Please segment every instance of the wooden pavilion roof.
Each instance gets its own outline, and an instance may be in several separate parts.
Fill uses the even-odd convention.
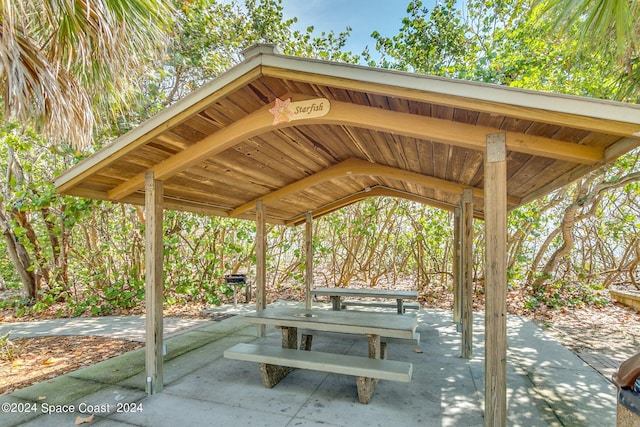
[[[509,210],[558,188],[640,145],[640,106],[449,79],[280,55],[273,45],[257,45],[245,51],[245,61],[142,124],[55,179],[57,192],[83,197],[144,205],[144,173],[151,170],[164,184],[164,208],[231,217],[254,218],[257,199],[264,202],[269,222],[295,225],[304,221],[306,212],[319,216],[367,197],[384,195],[402,197],[449,210],[459,205],[463,189],[473,189],[475,216],[483,217],[483,160],[488,134],[505,133],[507,146],[508,202]]]

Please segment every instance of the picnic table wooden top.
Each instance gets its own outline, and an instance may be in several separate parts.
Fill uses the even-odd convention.
[[[293,327],[332,332],[378,335],[388,337],[413,339],[417,325],[417,317],[413,314],[409,314],[400,316],[394,313],[374,312],[333,311],[333,310],[269,307],[262,311],[246,314],[245,319],[251,323],[289,327]]]

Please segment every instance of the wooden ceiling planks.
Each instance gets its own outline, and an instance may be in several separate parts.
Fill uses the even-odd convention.
[[[432,117],[445,120],[453,120],[454,113],[455,109],[452,107],[444,105],[436,105],[434,104],[431,109],[432,113]]]
[[[370,152],[374,163],[397,167],[398,165],[397,157],[400,157],[401,153],[395,151],[393,146],[390,145],[390,140],[393,135],[388,135],[378,131],[369,130],[369,129],[358,128],[358,132],[363,135],[368,147],[371,147]]]
[[[546,181],[545,176],[551,176],[551,171],[555,164],[564,163],[544,158],[531,157],[523,162],[517,170],[509,171],[510,175],[510,181],[508,187],[509,193],[522,197],[528,193],[532,187],[538,186],[538,182]]]
[[[253,81],[244,88],[246,90],[240,90],[230,95],[229,99],[238,105],[243,107],[243,109],[247,114],[260,108],[264,105],[272,102],[277,97],[281,96],[285,90],[280,81],[263,76],[262,78]]]
[[[453,112],[452,120],[462,123],[477,125],[480,114],[479,112],[460,108],[455,108]]]
[[[352,156],[360,158],[371,162],[380,157],[375,146],[371,147],[370,141],[358,128],[342,126],[341,129],[345,135],[344,142],[352,144]],[[373,147],[374,153],[370,152]]]
[[[302,164],[310,170],[319,170],[329,167],[333,162],[333,158],[323,145],[318,143],[313,139],[308,137],[305,133],[301,131],[299,127],[292,127],[288,128],[284,128],[279,131],[282,136],[284,143],[304,157],[304,161]]]
[[[514,143],[509,150],[507,161],[508,187],[511,203],[554,188],[600,165],[596,154],[590,157],[570,144],[605,149],[620,141],[614,153],[632,148],[640,124],[625,122],[616,134],[617,116],[604,120],[581,115],[582,111],[546,112],[546,105],[536,107],[510,106],[511,99],[473,98],[479,93],[486,91],[513,94],[514,98],[547,95],[471,83],[414,76],[419,85],[403,87],[399,82],[409,77],[401,73],[346,67],[349,72],[342,77],[324,76],[315,72],[261,65],[255,70],[245,70],[233,78],[225,76],[225,86],[211,88],[202,96],[195,94],[193,103],[179,108],[176,114],[162,114],[166,121],[152,120],[153,127],[143,127],[121,152],[101,156],[103,160],[64,189],[101,197],[108,193],[116,198],[122,191],[112,191],[116,187],[127,187],[136,192],[128,200],[140,201],[141,187],[134,188],[141,174],[171,159],[201,140],[221,131],[243,119],[266,113],[276,98],[299,100],[321,97],[347,104],[340,110],[349,113],[348,104],[388,111],[443,120],[426,122],[450,131],[463,143],[465,136],[460,130],[468,127],[452,128],[448,122],[483,127],[482,131],[513,132],[516,139],[522,135],[523,147]],[[173,205],[191,209],[204,204],[229,211],[325,170],[349,158],[354,158],[392,167],[400,171],[408,171],[473,188],[484,188],[484,152],[481,143],[464,141],[464,146],[439,143],[411,134],[407,137],[400,126],[378,126],[369,119],[372,128],[316,120],[265,128],[259,133],[246,133],[250,137],[220,149],[198,163],[174,161],[185,167],[164,177]],[[364,192],[369,188],[385,188],[454,205],[459,203],[458,189],[426,180],[402,180],[378,168],[383,176],[367,175],[343,176],[302,188],[267,203],[267,217],[287,220]],[[476,212],[481,215],[484,201],[478,195],[474,200]],[[459,84],[461,92],[446,94],[439,90]],[[585,99],[586,109],[597,110],[599,103]],[[420,121],[412,119],[400,122],[420,129]],[[383,120],[399,119],[390,114],[375,116]],[[371,77],[371,81],[354,78],[359,73]],[[554,96],[553,102],[565,102],[565,97]],[[389,81],[372,82],[384,75]],[[525,138],[524,134],[548,139]],[[319,69],[331,63],[318,62]],[[474,142],[483,136],[474,134]],[[553,160],[554,156],[567,161]]]
[[[433,151],[432,149],[433,163],[434,167],[432,176],[441,179],[445,180],[449,180],[449,177],[447,177],[447,163],[448,165],[450,146],[448,145],[439,143],[435,143],[432,145]],[[453,179],[452,181],[457,182],[457,179]]]
[[[187,169],[176,176],[185,179],[192,180],[195,182],[208,185],[212,188],[219,189],[218,191],[223,192],[225,197],[230,193],[241,192],[248,194],[253,193],[257,195],[273,190],[271,189],[277,185],[268,186],[265,182],[251,179],[244,173],[240,171],[225,170],[217,168],[207,161],[207,163]]]
[[[527,130],[527,133],[532,134],[537,136],[541,136],[549,138],[554,138],[561,129],[561,126],[538,122],[533,122]],[[563,138],[559,138],[557,139],[564,140]]]
[[[157,136],[151,140],[149,144],[154,144],[154,143],[168,151],[176,153],[183,150],[193,144],[191,142],[186,140],[179,135],[178,135],[169,131]]]
[[[530,120],[516,118],[510,117],[505,117],[502,123],[500,130],[504,131],[508,131],[522,133],[527,133],[527,130],[532,126],[533,122]]]
[[[231,203],[237,203],[242,200],[243,196],[239,193],[229,193],[236,196],[225,195],[217,191],[218,188],[211,186],[203,186],[195,185],[193,180],[182,179],[179,175],[164,183],[164,192],[167,197],[173,197],[195,202],[216,206],[220,206],[226,208]]]
[[[192,118],[182,123],[178,124],[171,129],[171,133],[172,132],[180,136],[184,140],[195,143],[205,138],[208,134],[199,130],[198,125],[205,120],[197,120]],[[201,117],[197,115],[193,117]]]
[[[308,169],[299,167],[299,163],[296,160],[294,150],[283,150],[274,140],[281,139],[278,135],[271,133],[245,141],[244,146],[248,148],[244,153],[245,157],[251,157],[257,165],[268,168],[278,176],[282,177],[287,183],[304,178],[308,173]]]
[[[407,167],[410,170],[415,171],[424,174],[419,152],[419,147],[422,143],[422,141],[415,138],[403,138],[400,142],[401,149],[406,150],[406,155],[405,155]]]
[[[502,129],[505,118],[504,116],[493,113],[489,113],[481,112],[477,118],[476,125],[481,126],[498,129],[498,130]]]
[[[324,148],[324,151],[330,155],[332,165],[345,159],[353,156],[355,145],[348,142],[353,141],[362,141],[358,147],[358,151],[365,150],[368,145],[367,139],[362,137],[362,135],[357,128],[342,126],[332,125],[330,126],[305,126],[303,131],[307,136],[312,138],[316,144]]]
[[[477,151],[465,150],[464,162],[461,168],[458,178],[461,182],[471,187],[478,187],[479,185],[476,177],[481,173],[484,162],[484,157],[483,153]]]
[[[446,167],[445,176],[450,177],[455,177],[459,182],[467,184],[467,182],[463,176],[465,172],[464,168],[466,159],[466,154],[468,150],[465,150],[460,147],[450,147],[449,154]]]
[[[558,139],[564,141],[575,143],[580,143],[591,133],[587,131],[579,129],[564,127],[560,127],[554,135],[553,138]]]
[[[272,149],[287,154],[288,161],[284,162],[290,168],[299,172],[304,176],[314,173],[328,166],[327,161],[318,161],[313,145],[309,144],[307,140],[303,138],[292,138],[290,133],[288,133],[289,129],[284,128],[278,131],[272,135]]]

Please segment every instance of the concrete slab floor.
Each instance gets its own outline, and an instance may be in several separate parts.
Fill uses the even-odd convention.
[[[245,323],[239,315],[217,322],[208,322],[166,340],[169,350],[164,362],[165,387],[162,393],[148,397],[144,390],[144,352],[139,350],[28,388],[0,397],[0,426],[34,426],[73,425],[77,416],[96,415],[91,425],[108,426],[167,426],[190,425],[229,426],[448,426],[483,426],[484,397],[484,321],[481,313],[474,313],[474,357],[468,360],[460,358],[460,335],[453,324],[450,311],[422,310],[418,313],[421,342],[419,346],[394,344],[389,346],[388,359],[408,361],[414,364],[413,378],[410,384],[381,381],[371,402],[366,405],[358,404],[355,377],[296,369],[272,389],[263,388],[256,363],[223,359],[222,352],[236,343],[255,340],[255,327]],[[511,316],[508,320],[508,425],[513,426],[614,426],[616,417],[616,389],[609,381],[524,318]],[[366,341],[314,336],[314,350],[356,354],[366,353]],[[269,327],[267,339],[279,344],[279,331]],[[233,312],[240,313],[252,307],[240,306]]]

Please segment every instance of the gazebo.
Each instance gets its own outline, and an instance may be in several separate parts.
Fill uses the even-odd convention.
[[[469,358],[472,352],[472,246],[474,218],[485,220],[486,244],[485,424],[506,425],[506,236],[508,211],[554,190],[640,146],[640,106],[579,97],[540,92],[283,55],[273,45],[261,44],[245,50],[244,61],[142,124],[55,179],[58,193],[146,206],[146,369],[149,394],[163,390],[162,358],[162,216],[165,209],[256,220],[257,247],[256,282],[258,311],[265,308],[265,223],[307,226],[307,296],[312,283],[311,254],[312,219],[371,196],[401,197],[454,212],[456,244],[454,320],[461,322],[461,356]]]

